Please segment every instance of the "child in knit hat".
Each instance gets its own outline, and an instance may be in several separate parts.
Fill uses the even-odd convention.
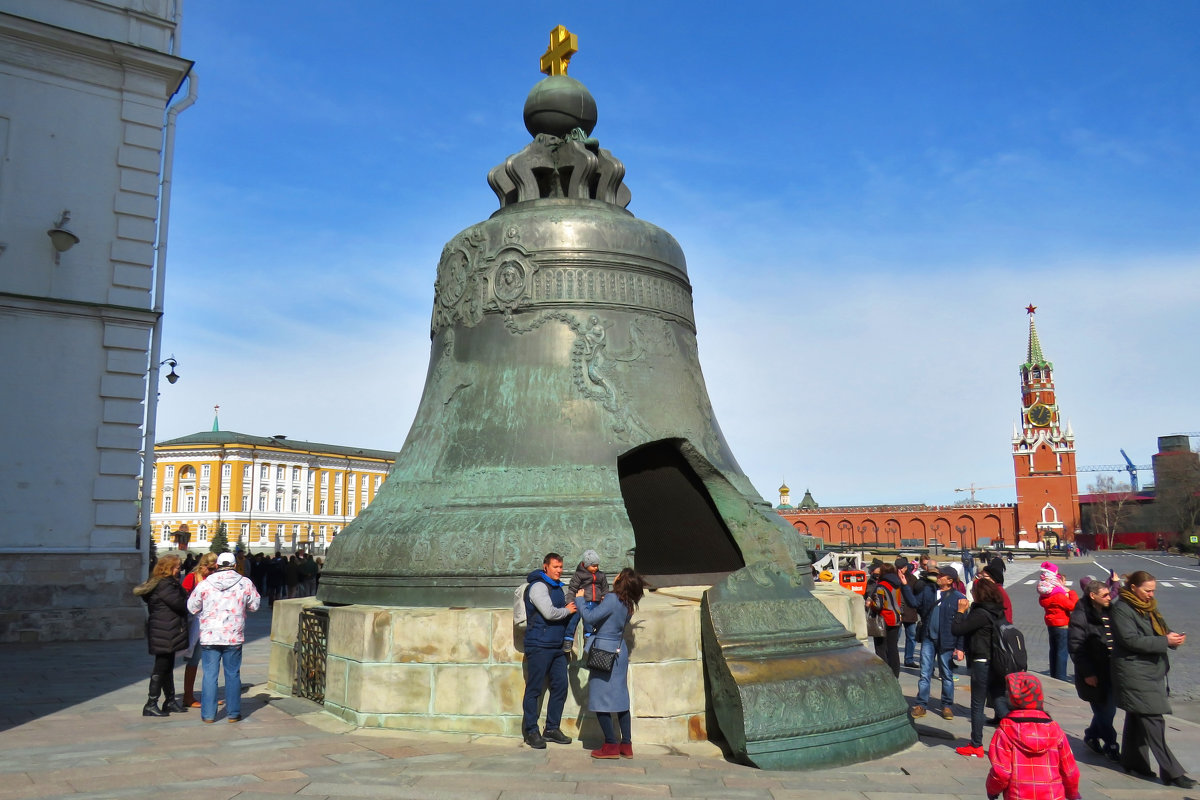
[[[1059,594],[1066,594],[1065,579],[1060,574],[1057,567],[1054,563],[1047,561],[1040,564],[1039,580],[1037,586],[1037,593],[1042,597]]]
[[[1037,588],[1039,603],[1043,608],[1049,643],[1049,670],[1051,677],[1060,680],[1067,680],[1069,648],[1069,629],[1070,615],[1079,599],[1076,592],[1067,588],[1065,580],[1054,563],[1048,561],[1042,563],[1040,577]]]
[[[599,568],[599,554],[593,549],[588,549],[584,553],[576,570],[568,584],[565,596],[574,599],[578,606],[586,606],[589,610],[599,603],[609,591],[609,584],[606,576]],[[568,618],[562,650],[572,653],[574,644],[574,635],[580,618],[578,612]],[[585,627],[585,637],[590,637],[593,633]],[[582,589],[584,594],[577,598],[577,594]]]
[[[1007,675],[1007,694],[1011,709],[1010,713],[1001,720],[989,746],[988,755],[992,766],[986,780],[986,792],[989,800],[996,800],[1002,792],[1006,800],[1078,800],[1080,773],[1066,736],[1059,725],[1043,710],[1043,696],[1041,683],[1037,677],[1026,671]]]

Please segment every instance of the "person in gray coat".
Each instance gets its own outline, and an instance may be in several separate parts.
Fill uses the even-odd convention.
[[[603,747],[591,752],[591,757],[601,759],[632,758],[630,702],[627,680],[629,657],[629,646],[624,634],[626,626],[644,593],[644,579],[632,568],[624,568],[613,582],[612,591],[591,609],[585,604],[577,608],[585,624],[595,628],[595,634],[588,640],[587,651],[595,648],[618,653],[612,672],[591,671],[588,684],[588,710],[595,713],[605,739]],[[612,718],[615,712],[621,732],[621,740],[617,741]],[[582,596],[584,590],[580,589],[576,596]]]
[[[1163,784],[1192,789],[1197,783],[1188,776],[1166,744],[1164,715],[1172,712],[1168,697],[1167,674],[1169,670],[1168,650],[1185,644],[1186,635],[1172,631],[1157,609],[1155,597],[1156,579],[1146,571],[1138,571],[1129,575],[1120,593],[1120,602],[1112,605],[1111,620],[1114,637],[1112,671],[1117,690],[1117,703],[1126,713],[1122,738],[1121,763],[1126,771],[1147,779],[1155,778],[1149,763],[1147,748],[1155,756]]]

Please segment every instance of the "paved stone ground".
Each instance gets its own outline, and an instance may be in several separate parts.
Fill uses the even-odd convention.
[[[815,800],[897,800],[918,795],[924,800],[982,797],[987,760],[959,758],[952,749],[966,740],[967,678],[956,681],[957,718],[948,722],[931,714],[919,721],[920,742],[901,754],[853,767],[805,772],[767,772],[726,762],[710,744],[700,744],[684,750],[636,744],[634,760],[594,761],[579,743],[535,751],[512,739],[354,730],[307,701],[275,696],[265,690],[269,613],[265,608],[253,617],[243,667],[245,720],[236,724],[202,725],[197,710],[163,719],[140,716],[150,662],[143,642],[93,642],[0,646],[0,798],[170,798],[174,800],[263,800],[291,795],[307,798],[525,798],[560,797],[811,798]],[[1084,748],[1079,737],[1091,716],[1070,685],[1045,678],[1048,711],[1066,728],[1082,766],[1084,797],[1119,800],[1200,797],[1200,792],[1172,789],[1126,776]],[[1169,717],[1168,741],[1192,775],[1200,774],[1200,726]],[[916,670],[905,670],[900,681],[907,697],[916,695]]]

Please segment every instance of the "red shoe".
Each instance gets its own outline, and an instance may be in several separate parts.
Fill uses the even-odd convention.
[[[620,746],[616,743],[606,743],[599,749],[591,751],[591,757],[598,759],[616,759],[620,757]]]
[[[980,746],[972,746],[968,744],[968,745],[957,747],[954,751],[961,756],[983,758],[986,756],[984,749]]]
[[[633,758],[633,749],[631,743],[621,743],[619,746],[619,753],[621,758]]]

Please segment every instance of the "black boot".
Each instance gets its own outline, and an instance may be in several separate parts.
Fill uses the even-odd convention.
[[[163,688],[163,700],[162,711],[172,713],[182,713],[187,711],[176,695],[173,677],[173,673],[168,673],[165,677]]]
[[[142,716],[157,717],[163,717],[168,716],[168,712],[160,709],[158,706],[158,699],[161,693],[162,685],[162,676],[159,674],[153,674],[150,679],[148,695],[148,699],[142,711]]]

